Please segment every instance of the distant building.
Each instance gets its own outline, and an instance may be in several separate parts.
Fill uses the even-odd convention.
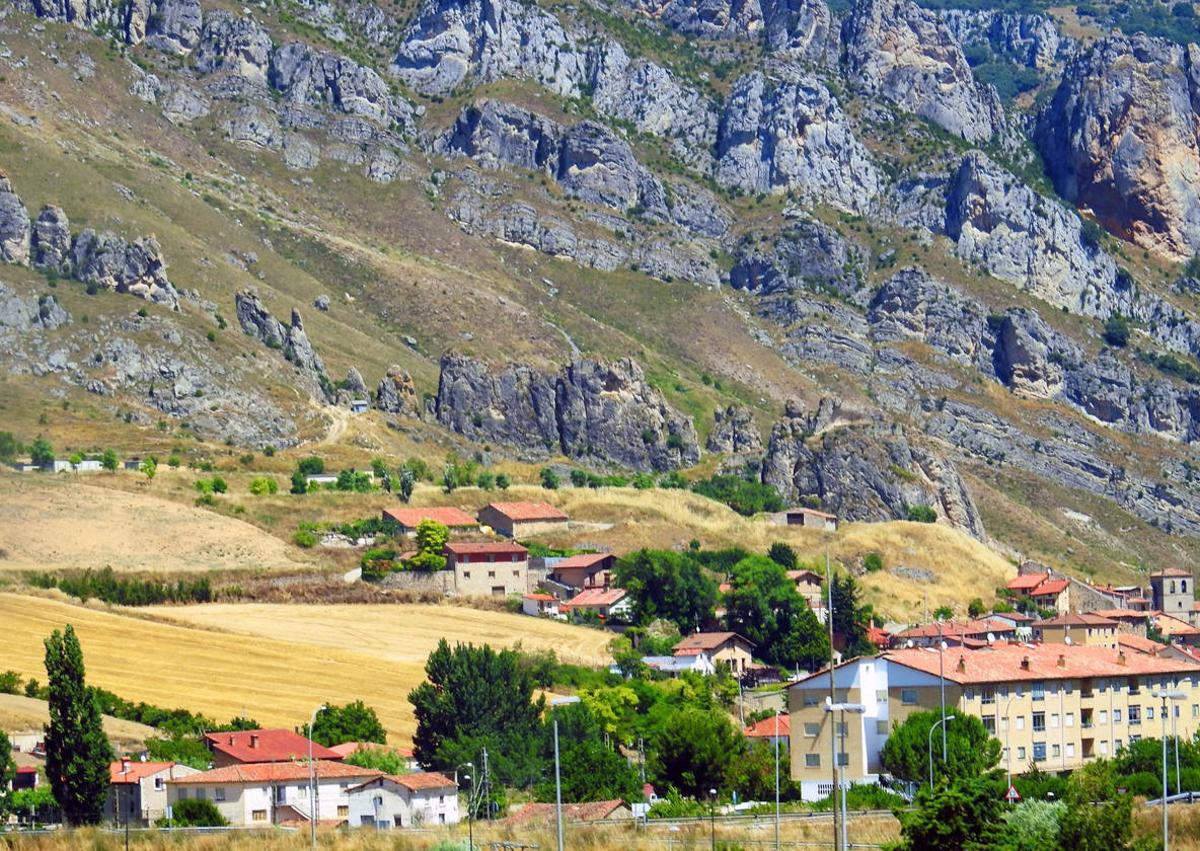
[[[125,759],[110,763],[110,779],[109,794],[105,804],[103,820],[123,824],[127,819],[132,825],[147,826],[165,816],[168,802],[167,781],[200,773],[197,769],[172,762],[144,762]]]
[[[420,767],[414,756],[412,748],[405,748],[370,742],[348,742],[333,746],[329,749],[343,759],[355,753],[362,751],[380,751],[398,756],[405,761],[405,768],[409,771],[417,771]]]
[[[15,771],[15,775],[12,781],[11,788],[15,791],[29,789],[34,789],[40,786],[42,782],[40,774],[35,766],[18,766]]]
[[[559,612],[559,600],[552,595],[541,593],[529,593],[522,596],[522,610],[524,614],[531,616],[556,617]]]
[[[563,803],[562,808],[563,817],[565,821],[581,822],[606,821],[632,819],[632,811],[626,802],[618,800],[578,803]],[[530,803],[524,805],[505,820],[504,824],[512,826],[521,825],[531,825],[541,822],[551,822],[555,817],[557,806],[553,803]]]
[[[481,543],[451,542],[446,545],[444,552],[447,558],[447,569],[453,570],[455,591],[457,595],[491,596],[504,596],[528,593],[528,550],[515,542],[496,541]]]
[[[983,647],[990,642],[1015,638],[1018,628],[994,616],[963,622],[955,621],[917,625],[896,633],[890,637],[890,645],[895,648],[910,647],[936,647],[940,642],[950,646]]]
[[[789,570],[785,574],[795,585],[797,591],[808,603],[810,608],[816,611],[824,608],[825,603],[822,591],[822,576],[810,570]]]
[[[369,827],[377,829],[408,828],[459,823],[460,819],[457,784],[446,775],[432,772],[416,772],[402,775],[385,775],[372,778],[347,790],[349,805],[348,822],[351,827]]]
[[[776,524],[799,526],[806,528],[812,528],[827,532],[836,532],[838,525],[838,519],[836,515],[814,509],[801,507],[784,510],[771,516]]]
[[[219,768],[230,765],[247,764],[291,762],[308,759],[311,751],[312,758],[322,760],[338,760],[342,757],[330,749],[316,743],[312,743],[305,737],[287,729],[260,729],[247,731],[206,733],[204,737],[205,743],[213,755],[213,766]]]
[[[1191,621],[1195,600],[1194,580],[1188,571],[1177,568],[1168,568],[1150,574],[1152,609],[1177,617]]]
[[[1115,649],[1118,645],[1117,637],[1119,625],[1116,621],[1094,614],[1067,614],[1048,619],[1036,621],[1032,624],[1034,640],[1049,643],[1107,647]]]
[[[710,656],[702,651],[692,654],[683,654],[672,656],[648,656],[641,658],[643,663],[653,670],[671,674],[676,677],[685,672],[689,671],[705,675],[712,675],[716,674],[716,668]]]
[[[457,507],[405,507],[382,509],[382,521],[395,523],[401,534],[413,535],[420,523],[426,520],[432,520],[446,526],[453,532],[460,532],[478,530],[479,524],[477,520]]]
[[[687,636],[674,646],[673,651],[675,656],[692,656],[703,652],[711,657],[715,665],[725,664],[735,675],[744,675],[753,664],[752,652],[754,647],[754,643],[734,632],[699,632]]]
[[[628,616],[632,611],[632,600],[622,588],[587,588],[571,599],[561,604],[558,609],[564,613],[575,611],[586,611],[595,612],[603,620]]]
[[[361,399],[354,399],[350,401],[350,410],[352,414],[360,414],[365,413],[369,410],[370,406],[369,400]]]
[[[786,753],[790,742],[790,716],[784,713],[762,719],[754,724],[747,726],[743,729],[743,735],[754,741],[765,741],[773,747],[778,740],[781,752]]]
[[[594,587],[609,587],[611,580],[611,575],[616,563],[616,556],[610,553],[592,553],[570,556],[559,560],[548,566],[549,572],[549,579],[562,585],[578,590]]]
[[[513,538],[518,538],[558,531],[565,530],[569,522],[568,516],[557,508],[543,502],[505,502],[486,505],[478,513],[479,522],[490,527],[500,534]]]

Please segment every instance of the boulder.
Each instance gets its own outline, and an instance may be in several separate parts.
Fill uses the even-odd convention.
[[[420,417],[420,403],[413,380],[407,371],[393,364],[377,386],[375,405],[378,409],[389,413]]]
[[[58,207],[48,205],[42,208],[33,224],[31,244],[32,263],[35,267],[61,274],[70,273],[71,249],[71,235],[68,218],[64,211]]]
[[[138,238],[132,242],[108,232],[98,233],[89,228],[81,232],[73,241],[71,262],[75,277],[85,283],[93,283],[113,291],[131,294],[178,309],[178,294],[166,275],[166,267],[159,244],[153,237]]]
[[[5,173],[0,169],[0,258],[3,262],[27,265],[30,259],[31,229],[28,211],[15,191]]]

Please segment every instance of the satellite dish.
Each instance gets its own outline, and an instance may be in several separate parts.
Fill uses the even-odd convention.
[[[1070,636],[1068,634],[1064,639],[1064,643],[1068,645],[1072,645],[1072,640]]]
[[[913,648],[914,644],[914,642],[910,639],[908,640],[907,640],[905,644],[906,648]]]
[[[994,633],[988,632],[986,637],[987,639],[987,643],[990,645],[994,643],[996,639]]]

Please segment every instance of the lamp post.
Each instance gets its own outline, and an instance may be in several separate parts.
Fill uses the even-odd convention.
[[[713,788],[709,790],[710,798],[710,826],[711,848],[715,851],[716,847],[715,836],[715,805],[717,793],[717,789]]]
[[[834,718],[833,713],[841,711],[841,730],[842,752],[845,752],[846,723],[844,715],[848,712],[861,715],[865,712],[866,708],[863,704],[843,702],[839,703],[827,702],[825,706],[826,712],[830,714],[831,722]],[[841,835],[835,835],[835,839],[841,849],[848,849],[848,818],[846,798],[846,790],[839,781],[837,791],[840,792],[841,820]],[[836,768],[838,752],[836,745],[836,736],[838,732],[835,728],[833,737],[835,741],[835,768]],[[835,798],[835,812],[837,808],[837,802]]]
[[[1152,691],[1152,697],[1161,698],[1162,756],[1162,817],[1163,851],[1168,851],[1169,847],[1168,794],[1167,755],[1167,724],[1168,700],[1178,701],[1186,698],[1186,694],[1179,690],[1162,690]]]
[[[564,851],[564,842],[561,787],[559,747],[557,716],[554,712],[554,708],[558,706],[580,703],[580,698],[576,696],[554,697],[551,701],[551,712],[553,720],[553,726],[555,761],[556,803],[557,837],[557,851]]]
[[[952,715],[943,718],[937,721],[931,726],[928,737],[929,777],[929,784],[932,791],[933,785],[933,766],[932,743],[933,732],[941,725],[943,729],[943,742],[945,742],[945,723],[954,720],[956,716]],[[942,758],[944,763],[946,757],[946,752],[943,750]]]
[[[1006,763],[1006,767],[1008,787],[1012,788],[1012,777],[1011,764],[1012,760],[1011,747],[1011,718],[1010,711],[1012,702],[1016,697],[1015,693],[1008,697],[1005,707],[1004,715],[1005,721],[1005,731],[1006,737],[1005,741]]]
[[[470,784],[470,790],[468,794],[467,809],[468,820],[469,840],[468,851],[474,851],[473,844],[473,824],[474,794],[474,782],[472,774],[467,774],[463,776]],[[466,762],[455,766],[456,773],[458,768],[467,767],[473,771],[474,767],[472,762]]]
[[[944,655],[945,644],[943,634],[943,619],[939,617],[938,622],[939,645],[938,643],[939,665],[940,711],[942,726],[942,751],[944,760],[947,749],[946,728],[945,726],[947,722],[945,700]]]
[[[774,738],[775,762],[775,809],[774,842],[776,851],[780,850],[780,749],[779,745],[780,739],[779,719],[782,710],[776,709],[775,714],[775,734]]]
[[[310,826],[310,842],[312,850],[316,848],[316,825],[318,817],[316,798],[316,788],[317,774],[313,757],[313,747],[312,736],[317,714],[327,708],[325,704],[321,704],[313,711],[310,721],[308,732],[309,790],[310,795],[309,804]]]

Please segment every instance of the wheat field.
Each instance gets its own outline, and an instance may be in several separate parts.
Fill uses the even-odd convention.
[[[202,712],[221,721],[245,713],[265,725],[293,727],[304,723],[320,702],[346,703],[360,698],[376,709],[392,743],[407,742],[416,726],[406,694],[423,680],[426,654],[442,635],[449,640],[509,646],[520,639],[526,649],[555,649],[563,659],[604,661],[607,637],[603,632],[517,616],[446,606],[249,606],[221,605],[163,610],[152,616],[143,611],[75,605],[53,597],[0,593],[0,621],[7,635],[0,649],[0,670],[12,669],[45,680],[42,640],[53,630],[72,623],[81,641],[89,682],[132,700]]]

